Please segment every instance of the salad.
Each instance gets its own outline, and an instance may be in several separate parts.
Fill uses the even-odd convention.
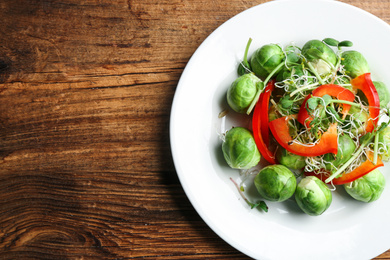
[[[254,174],[253,183],[264,201],[253,203],[246,198],[244,187],[231,179],[244,199],[252,208],[259,207],[267,212],[266,201],[283,201],[293,198],[302,211],[309,215],[315,216],[320,215],[328,209],[332,201],[332,192],[342,186],[351,197],[362,202],[372,202],[379,198],[385,187],[385,179],[379,168],[390,159],[390,128],[389,124],[390,94],[385,83],[372,79],[368,63],[362,53],[351,49],[352,42],[328,38],[321,40],[311,40],[300,46],[289,44],[283,48],[276,44],[267,44],[258,49],[248,58],[248,54],[252,39],[247,42],[243,59],[237,69],[238,76],[227,91],[228,110],[221,112],[220,117],[229,116],[229,112],[240,113],[244,117],[250,117],[252,121],[252,129],[236,126],[221,135],[223,156],[231,168]],[[260,170],[255,170],[262,157],[268,164]]]

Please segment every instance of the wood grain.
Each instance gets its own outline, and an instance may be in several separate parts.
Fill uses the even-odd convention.
[[[178,80],[191,55],[206,37],[222,23],[241,11],[266,1],[142,0],[3,0],[0,4],[0,248],[0,259],[128,259],[139,258],[162,259],[244,259],[248,258],[222,240],[204,223],[189,202],[178,180],[171,157],[169,143],[169,120],[171,105]],[[390,19],[389,1],[343,1],[369,11],[389,23]],[[390,259],[389,250],[377,259]]]

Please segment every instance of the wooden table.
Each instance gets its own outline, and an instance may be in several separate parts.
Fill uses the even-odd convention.
[[[178,80],[191,55],[206,37],[221,24],[241,11],[267,1],[199,0],[1,0],[0,5],[0,227],[0,259],[69,259],[124,259],[139,258],[162,259],[245,259],[246,257],[219,238],[201,219],[188,200],[179,182],[172,160],[169,143],[169,118],[172,101]],[[390,24],[390,5],[388,0],[360,1],[343,1],[369,11]],[[377,259],[390,259],[389,250]]]

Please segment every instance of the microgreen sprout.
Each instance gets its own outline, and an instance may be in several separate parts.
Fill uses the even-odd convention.
[[[238,75],[242,76],[243,75],[247,73],[251,73],[251,67],[249,63],[247,57],[248,59],[248,53],[252,40],[252,38],[249,38],[245,49],[243,61],[239,64],[237,71]]]
[[[351,41],[345,40],[340,42],[339,43],[337,47],[352,47],[353,45],[353,43]]]
[[[339,45],[339,41],[336,40],[332,38],[326,38],[322,40],[324,41],[323,42],[330,46],[337,47]]]
[[[239,193],[244,200],[251,208],[251,209],[259,207],[259,208],[265,212],[268,212],[268,207],[264,201],[260,201],[256,203],[253,203],[248,200],[245,195],[242,189],[233,179],[234,178],[230,178],[230,179],[233,183],[237,189]]]
[[[328,45],[334,47],[338,47],[336,48],[341,49],[341,47],[352,47],[353,45],[352,41],[346,40],[339,42],[338,40],[331,38],[326,38],[322,40],[324,41],[323,42]]]

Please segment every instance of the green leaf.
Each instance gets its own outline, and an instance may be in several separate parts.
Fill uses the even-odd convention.
[[[328,96],[327,94],[323,96],[322,99],[324,103],[324,106],[326,106],[332,102],[333,98],[329,95]]]
[[[320,103],[321,105],[321,99],[318,97],[312,97],[308,99],[306,104],[308,109],[313,110],[315,110]]]
[[[338,47],[352,47],[353,45],[354,44],[350,41],[346,40],[345,41],[341,41],[338,45]]]
[[[268,207],[264,201],[259,201],[258,203],[254,204],[251,205],[251,209],[259,207],[261,209],[265,212],[268,212]]]
[[[291,109],[294,104],[294,100],[290,100],[290,96],[288,95],[284,96],[280,101],[280,104],[282,108],[287,109]]]
[[[339,41],[336,40],[332,38],[327,38],[323,39],[323,42],[328,45],[331,46],[337,47],[339,45]]]
[[[297,64],[299,63],[301,58],[299,56],[296,51],[297,48],[294,46],[289,46],[285,48],[286,58],[287,65],[288,64]]]
[[[382,122],[380,126],[378,128],[376,132],[378,132],[382,130],[388,126],[390,125],[390,121],[388,122]]]
[[[251,68],[250,64],[246,61],[242,61],[239,65],[237,71],[238,75],[241,76],[248,73],[251,73]]]

